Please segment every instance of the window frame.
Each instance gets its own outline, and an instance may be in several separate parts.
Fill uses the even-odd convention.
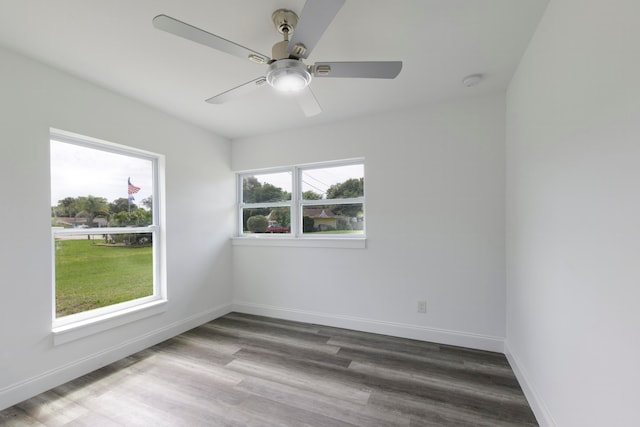
[[[311,233],[303,233],[303,208],[309,206],[319,206],[353,204],[361,204],[366,219],[366,190],[365,188],[364,196],[355,198],[306,200],[302,197],[302,180],[303,172],[309,170],[355,165],[363,165],[363,178],[366,174],[365,158],[343,160],[273,168],[242,171],[237,173],[237,226],[234,244],[239,244],[243,241],[247,242],[251,239],[262,239],[271,241],[282,240],[312,241],[329,240],[339,241],[344,240],[362,241],[366,240],[366,220],[363,225],[362,233],[346,234],[327,234],[315,235]],[[291,200],[286,202],[243,203],[243,183],[245,177],[290,171],[292,178]],[[290,207],[291,213],[291,233],[266,233],[256,234],[244,233],[243,226],[243,209],[254,208],[286,207]],[[344,247],[362,247],[365,245],[356,245],[348,244]],[[307,244],[297,245],[293,246],[307,246]],[[366,187],[366,177],[363,184]]]
[[[290,211],[291,223],[290,233],[282,233],[285,237],[289,237],[293,236],[293,202],[295,195],[294,172],[292,167],[280,167],[276,168],[237,173],[237,186],[236,184],[237,194],[238,208],[237,212],[238,216],[237,221],[238,224],[237,235],[241,237],[245,237],[249,235],[244,233],[243,227],[244,219],[243,215],[244,209],[257,209],[266,208],[289,207]],[[273,202],[244,203],[243,200],[244,177],[258,175],[282,173],[288,173],[291,172],[292,181],[291,199],[287,201]],[[273,236],[273,233],[264,233]],[[253,233],[252,237],[257,236]]]
[[[50,129],[49,140],[101,151],[150,161],[152,166],[152,189],[153,203],[151,208],[152,224],[145,226],[72,228],[51,228],[52,313],[52,331],[55,337],[54,343],[59,344],[103,330],[159,313],[166,309],[167,296],[166,281],[166,263],[164,245],[164,156],[156,153],[56,129]],[[152,268],[153,294],[148,296],[64,316],[57,318],[56,301],[56,236],[117,234],[152,234]]]

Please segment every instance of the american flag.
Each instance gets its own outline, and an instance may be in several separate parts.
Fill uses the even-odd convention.
[[[140,191],[140,187],[138,187],[132,184],[130,180],[130,178],[128,178],[128,195],[132,196],[131,195],[136,193]]]

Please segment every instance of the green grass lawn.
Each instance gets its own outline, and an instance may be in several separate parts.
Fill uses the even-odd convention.
[[[57,240],[56,245],[56,316],[60,317],[151,295],[153,294],[153,286],[152,247],[133,248],[97,245],[102,241],[78,240]]]

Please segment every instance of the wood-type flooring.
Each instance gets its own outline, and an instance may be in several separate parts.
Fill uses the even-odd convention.
[[[537,426],[535,418],[505,357],[501,354],[335,328],[236,313],[225,316],[4,410],[0,412],[0,426],[82,426],[99,427],[122,426],[176,427],[213,426],[294,426],[298,427],[379,426]]]

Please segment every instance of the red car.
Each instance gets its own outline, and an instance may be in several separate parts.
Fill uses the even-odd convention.
[[[273,227],[269,226],[271,227],[267,227],[266,232],[267,233],[290,233],[290,227]]]

